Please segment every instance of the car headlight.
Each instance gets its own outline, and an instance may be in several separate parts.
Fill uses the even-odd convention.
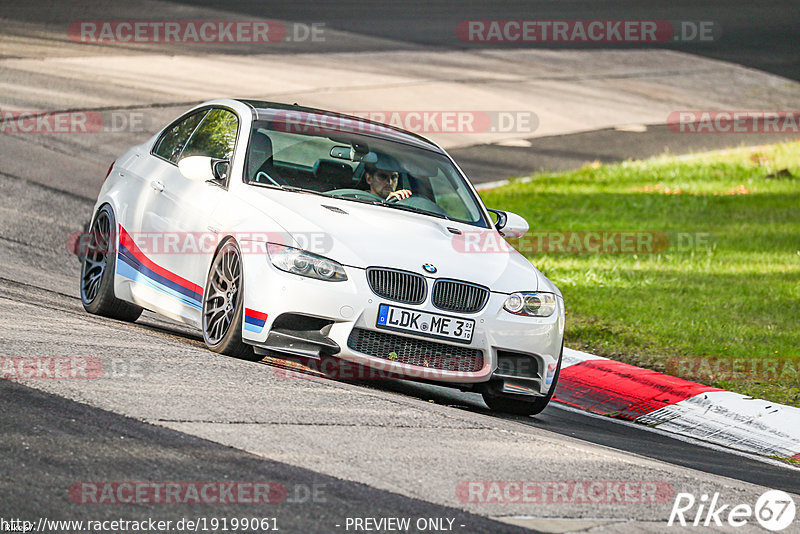
[[[509,295],[504,304],[504,309],[513,314],[538,317],[548,317],[556,310],[556,299],[555,295],[551,293],[533,292],[518,292]]]
[[[277,269],[294,274],[327,281],[346,281],[347,277],[342,265],[330,259],[299,249],[278,244],[268,243],[267,248],[268,256],[271,262]]]

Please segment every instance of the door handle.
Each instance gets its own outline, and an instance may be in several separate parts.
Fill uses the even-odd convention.
[[[152,180],[150,186],[157,192],[163,192],[165,188],[163,183],[162,182],[156,180]]]

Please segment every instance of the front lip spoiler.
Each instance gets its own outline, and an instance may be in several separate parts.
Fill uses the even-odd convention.
[[[319,359],[337,354],[341,351],[340,346],[333,340],[316,330],[296,331],[277,329],[273,329],[268,336],[266,341],[255,346],[256,353],[259,354],[263,351],[274,351],[291,355]],[[302,331],[302,335],[297,334]]]
[[[491,379],[499,393],[528,396],[541,397],[541,380],[538,378],[521,377],[494,373]]]

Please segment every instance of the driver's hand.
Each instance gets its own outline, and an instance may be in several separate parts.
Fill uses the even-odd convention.
[[[386,200],[394,199],[398,201],[408,198],[412,196],[412,192],[407,189],[401,189],[391,193],[387,196]]]

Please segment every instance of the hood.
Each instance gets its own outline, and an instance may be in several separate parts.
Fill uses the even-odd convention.
[[[397,209],[314,195],[253,187],[249,189],[246,201],[259,211],[274,220],[291,236],[293,243],[286,243],[329,258],[349,267],[363,268],[381,266],[409,271],[433,278],[450,278],[472,282],[489,287],[492,291],[506,293],[517,291],[551,290],[552,284],[525,258],[508,245],[495,229],[485,229],[462,223],[408,212]],[[432,264],[437,271],[432,274],[423,270],[423,264]]]

